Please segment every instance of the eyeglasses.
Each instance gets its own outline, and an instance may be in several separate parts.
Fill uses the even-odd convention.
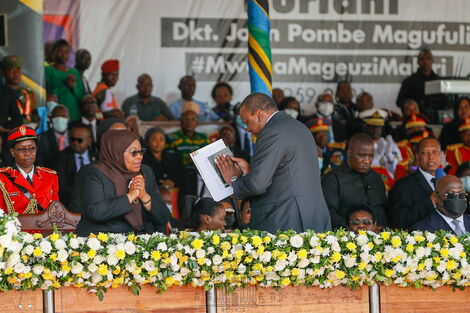
[[[33,147],[29,147],[15,148],[16,151],[22,154],[31,153],[35,153],[37,151],[37,147],[35,146]]]
[[[450,192],[446,192],[448,193],[444,193],[444,199],[456,199],[454,198],[464,199],[466,198],[468,194],[465,192],[456,193]],[[438,194],[437,191],[436,193]]]
[[[139,153],[142,157],[143,156],[146,150],[146,148],[142,148],[141,150],[133,150],[127,151],[133,156],[131,157],[136,157]]]
[[[83,143],[84,139],[82,138],[74,137],[70,137],[69,140],[71,144],[73,142],[76,141],[79,143]]]
[[[350,220],[349,223],[351,225],[361,225],[359,224],[370,225],[374,223],[371,220],[367,219],[356,219],[354,220]]]

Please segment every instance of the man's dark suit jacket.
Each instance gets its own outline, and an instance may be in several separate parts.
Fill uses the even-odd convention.
[[[416,231],[414,230],[435,232],[441,230],[452,232],[455,234],[453,230],[440,214],[435,209],[431,214],[422,220],[410,227],[410,231]],[[465,229],[468,231],[470,230],[470,215],[464,214],[463,217]]]
[[[55,167],[54,164],[59,151],[58,143],[52,128],[49,128],[47,131],[39,136],[38,151],[38,159],[40,163],[46,167],[53,168]]]
[[[59,180],[59,197],[62,204],[66,207],[68,207],[73,190],[74,182],[76,175],[77,171],[77,167],[75,162],[74,153],[71,148],[72,147],[68,147],[59,153],[53,167],[57,172]],[[91,163],[95,162],[97,158],[96,154],[89,149],[89,158]]]
[[[407,176],[397,181],[389,192],[387,204],[386,208],[388,221],[391,228],[409,229],[413,225],[432,213],[435,209],[430,197],[433,191],[431,187],[418,168],[414,173]]]
[[[250,223],[245,226],[254,229],[263,230],[274,233],[278,230],[287,230],[292,229],[298,232],[302,232],[310,229],[320,232],[331,230],[331,222],[329,213],[321,190],[320,173],[316,151],[316,146],[311,133],[305,125],[289,116],[281,110],[271,117],[262,130],[258,134],[253,156],[250,161],[250,172],[246,176],[240,177],[233,183],[234,194],[239,198],[252,197],[252,214]]]
[[[123,216],[132,210],[127,195],[116,196],[114,183],[97,168],[91,164],[81,168],[79,172],[81,177],[79,186],[74,191],[79,194],[79,205],[81,214],[81,220],[77,226],[76,233],[80,236],[87,236],[91,233],[105,232],[120,233],[125,233],[132,232],[133,228],[126,220]],[[156,231],[164,232],[166,225],[170,217],[170,211],[162,199],[157,186],[155,177],[150,167],[143,164],[141,168],[146,184],[146,190],[151,197],[151,212],[142,207],[142,212],[144,224],[142,231],[146,233],[151,233]]]

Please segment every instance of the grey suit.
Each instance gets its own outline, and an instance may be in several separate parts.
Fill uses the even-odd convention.
[[[253,155],[250,164],[250,173],[236,180],[233,185],[235,195],[240,198],[252,197],[252,211],[251,222],[245,227],[249,228],[268,231],[274,233],[279,230],[287,230],[291,229],[300,232],[310,229],[320,232],[331,230],[331,222],[329,213],[321,190],[320,177],[315,143],[311,133],[303,124],[281,111],[275,114],[258,134]]]

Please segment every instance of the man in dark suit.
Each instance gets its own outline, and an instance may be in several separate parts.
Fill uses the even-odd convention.
[[[235,157],[239,158],[243,158],[245,161],[249,162],[250,158],[249,154],[240,149],[236,144],[236,133],[235,129],[231,126],[229,125],[225,125],[219,129],[219,138],[223,140],[226,146],[230,149],[234,156]]]
[[[319,169],[315,143],[309,130],[300,122],[289,116],[284,112],[279,112],[272,98],[262,93],[251,93],[242,103],[240,114],[242,121],[246,124],[249,131],[257,136],[254,153],[251,159],[250,165],[242,159],[225,156],[218,157],[217,162],[225,182],[232,184],[235,195],[239,198],[252,197],[252,213],[251,220],[247,227],[267,231],[273,233],[279,230],[285,231],[291,229],[300,232],[312,229],[319,233],[331,229],[330,217],[321,190]]]
[[[441,230],[452,232],[457,235],[462,235],[470,230],[470,216],[463,213],[466,211],[467,204],[466,193],[461,182],[457,177],[448,175],[441,178],[436,182],[436,189],[432,195],[432,200],[436,208],[431,214],[411,227],[410,230],[415,230],[435,232]]]
[[[51,111],[51,123],[52,127],[47,131],[39,136],[39,142],[38,149],[39,159],[42,164],[47,167],[53,168],[58,153],[69,146],[68,133],[69,111],[64,105],[58,105]]]
[[[235,149],[242,151],[250,157],[250,159],[253,154],[254,148],[254,144],[253,135],[249,132],[241,119],[240,112],[241,102],[234,107],[234,114],[235,122],[231,123],[231,125],[235,131]]]
[[[385,187],[380,175],[371,169],[372,161],[374,158],[374,143],[372,139],[368,134],[360,133],[353,136],[348,142],[347,155],[347,161],[330,171],[322,180],[322,186],[323,192],[332,220],[333,227],[346,227],[346,216],[352,208],[360,206],[366,206],[370,207],[377,219],[379,226],[387,226],[385,215],[383,208],[386,200]]]
[[[389,222],[389,226],[393,228],[409,229],[410,227],[430,214],[434,211],[434,205],[431,200],[431,195],[435,188],[435,175],[436,171],[441,165],[441,151],[440,144],[435,138],[427,137],[418,143],[417,151],[418,169],[413,173],[397,181],[389,192],[387,204],[387,217]]]
[[[72,126],[69,132],[70,136],[69,141],[71,145],[58,154],[54,169],[56,170],[58,174],[60,187],[59,196],[62,203],[67,207],[70,202],[70,198],[73,191],[74,182],[77,172],[83,166],[91,163],[96,160],[96,155],[92,152],[91,147],[93,139],[91,130],[89,126],[78,123]]]

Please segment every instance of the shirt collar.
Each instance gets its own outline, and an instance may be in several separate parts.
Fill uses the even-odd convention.
[[[443,214],[438,210],[436,208],[436,211],[446,222],[451,228],[451,229],[455,231],[455,227],[456,227],[452,222],[455,220],[460,221],[460,226],[462,229],[462,230],[466,231],[464,221],[463,215],[462,215],[459,217],[454,219]]]
[[[275,112],[267,119],[266,124],[268,123],[273,116],[279,112],[280,111],[277,111]]]
[[[90,122],[89,120],[82,116],[81,121],[86,125],[91,125],[95,126],[96,124],[96,120],[97,122],[96,118]]]
[[[431,181],[431,179],[435,178],[435,176],[434,176],[420,168],[419,166],[418,168],[419,170],[426,180],[433,190],[435,190],[435,186],[434,185]]]
[[[17,167],[19,171],[26,180],[28,176],[29,176],[32,181],[34,173],[35,168],[33,164],[33,166],[31,171],[29,172],[31,173],[26,173],[23,169],[16,164]]]

